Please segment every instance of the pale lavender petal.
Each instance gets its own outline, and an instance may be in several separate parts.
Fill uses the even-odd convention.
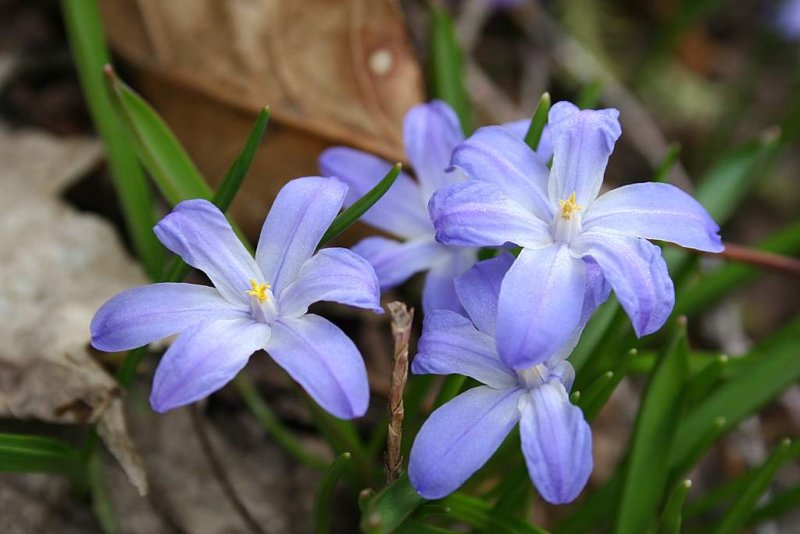
[[[558,200],[566,200],[574,191],[578,205],[587,206],[596,198],[601,186],[608,160],[621,133],[621,127],[618,120],[619,113],[616,109],[593,110],[580,110],[569,102],[559,102],[551,108],[549,116],[549,125],[551,133],[554,154],[548,190],[550,200],[553,206],[558,206]]]
[[[403,243],[380,236],[374,236],[363,239],[352,248],[353,252],[366,259],[374,269],[382,290],[392,287],[404,282],[414,274],[428,269],[435,263],[441,261],[448,253],[446,247],[434,241],[431,235]]]
[[[426,200],[438,189],[454,182],[458,175],[446,172],[454,149],[464,138],[459,119],[451,107],[443,101],[435,100],[429,103],[419,104],[411,108],[405,116],[403,131],[405,151],[420,183]]]
[[[518,400],[522,393],[520,389],[495,390],[486,386],[479,386],[461,394],[432,413],[417,435],[410,454],[409,465],[409,477],[412,485],[421,496],[427,499],[436,499],[444,497],[457,489],[490,458],[513,428],[519,419]]]
[[[197,199],[181,202],[155,226],[154,231],[159,240],[169,249],[180,256],[188,264],[204,272],[224,297],[231,302],[250,303],[246,291],[251,289],[250,280],[260,281],[261,274],[256,263],[235,234],[225,217],[216,206],[205,200]]]
[[[659,248],[643,239],[590,232],[586,232],[572,243],[573,254],[591,257],[602,269],[605,277],[612,287],[619,301],[630,317],[637,335],[642,336],[652,333],[662,326],[673,309],[674,303],[674,288]]]
[[[536,388],[519,399],[520,423],[520,434],[523,452],[530,475],[540,495],[551,504],[563,504],[573,501],[585,486],[593,468],[591,430],[579,408],[571,404],[564,386],[559,381],[552,381]]]
[[[430,215],[436,230],[436,240],[447,245],[472,246],[502,246],[509,242],[524,247],[539,248],[552,244],[552,236],[548,225],[527,209],[501,191],[497,185],[478,180],[470,180],[466,182],[452,185],[439,190],[432,196],[428,206]]]
[[[775,16],[775,26],[787,40],[800,40],[800,0],[782,0]]]
[[[586,269],[583,261],[572,256],[567,245],[555,245],[541,250],[523,249],[502,282],[498,303],[496,333],[498,351],[505,362],[512,368],[523,369],[545,361],[558,352],[571,337],[580,320],[583,302],[585,297]]]
[[[542,220],[548,221],[552,220],[552,207],[547,194],[548,168],[527,144],[509,128],[501,126],[488,126],[478,130],[455,150],[452,161],[453,165],[463,170],[470,179],[477,180],[494,184],[507,196]]]
[[[150,400],[153,409],[162,412],[197,401],[220,389],[243,368],[253,353],[266,345],[270,338],[270,326],[248,319],[236,319],[197,324],[184,331],[163,355],[155,374]]]
[[[719,228],[704,207],[691,196],[674,186],[662,183],[639,183],[620,187],[602,195],[590,206],[583,220],[583,229],[587,231],[606,232],[621,235],[673,242],[682,246],[710,252],[720,252],[724,249],[719,234]]]
[[[514,261],[514,256],[506,252],[499,256],[479,262],[455,281],[455,288],[461,303],[478,329],[482,332],[494,337],[497,311],[497,303],[503,278]]]
[[[341,208],[348,188],[344,183],[332,178],[312,177],[292,179],[280,190],[263,225],[256,253],[256,260],[267,282],[271,284],[273,293],[278,294],[296,278],[302,265],[311,257],[318,245],[321,238]]]
[[[472,378],[493,388],[499,389],[515,387],[517,380],[516,373],[511,370],[502,362],[497,354],[493,337],[478,331],[469,319],[455,312],[443,310],[438,310],[425,315],[422,335],[419,341],[417,354],[412,361],[412,372],[416,374],[461,374]]]
[[[272,358],[324,409],[336,417],[349,419],[361,416],[366,412],[369,400],[369,388],[365,366],[359,351],[350,339],[336,326],[320,316],[310,314],[297,318],[281,318],[272,325],[272,337],[266,349]]]
[[[345,248],[329,248],[321,250],[303,265],[295,281],[285,288],[278,298],[279,314],[284,317],[297,317],[306,313],[310,304],[320,301],[331,301],[372,310],[379,313],[384,312],[379,303],[380,297],[380,289],[374,269],[364,258]]]
[[[102,305],[93,318],[90,326],[92,345],[99,350],[113,352],[133,349],[182,331],[196,323],[212,320],[243,318],[249,316],[249,308],[243,304],[234,304],[223,298],[217,290],[211,287],[180,283],[160,283],[128,289],[118,294]]]
[[[392,186],[373,206],[362,215],[361,220],[374,227],[400,237],[411,238],[433,231],[426,209],[427,198],[418,186],[405,172],[401,172]],[[391,170],[391,164],[369,153],[346,147],[334,147],[324,151],[318,159],[318,164],[322,173],[340,179],[348,185],[349,190],[344,203],[348,207],[372,189]]]
[[[459,312],[463,311],[462,307],[455,289],[455,279],[467,271],[477,260],[478,249],[448,247],[446,256],[431,266],[426,276],[422,294],[423,311],[427,313],[434,310],[443,309]]]
[[[552,140],[549,127],[545,125],[538,145],[535,151],[537,157],[542,164],[547,165],[553,155]],[[527,118],[505,123],[502,126],[509,129],[518,137],[524,140],[530,126],[531,119]]]

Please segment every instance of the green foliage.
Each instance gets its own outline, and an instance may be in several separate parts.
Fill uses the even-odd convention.
[[[443,8],[433,6],[430,10],[430,70],[433,96],[447,102],[454,110],[458,116],[463,130],[468,134],[472,129],[471,108],[464,81],[463,60],[454,25],[451,17]]]
[[[77,480],[83,478],[83,459],[78,450],[59,440],[42,436],[15,434],[0,434],[0,472],[20,472],[53,473],[67,476]]]
[[[330,465],[328,469],[325,473],[318,487],[315,495],[314,506],[315,534],[325,534],[331,532],[331,510],[335,487],[337,483],[351,459],[350,453],[346,452],[336,458]]]
[[[528,130],[525,136],[525,142],[533,150],[537,150],[548,119],[548,116],[551,105],[551,99],[549,93],[545,92],[541,96],[536,109],[533,114]]]

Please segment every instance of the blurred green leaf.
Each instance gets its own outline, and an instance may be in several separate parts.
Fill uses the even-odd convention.
[[[541,96],[535,111],[533,114],[529,127],[524,139],[526,143],[532,150],[537,151],[543,132],[546,125],[551,104],[551,99],[549,93],[545,92]]]
[[[677,161],[681,150],[680,144],[676,143],[672,143],[668,148],[667,152],[655,171],[652,182],[668,183],[669,174]]]
[[[493,508],[490,504],[478,498],[459,493],[454,493],[440,501],[448,510],[448,515],[475,528],[481,528],[496,532],[523,534],[547,534],[547,531],[512,516],[492,514]]]
[[[106,75],[120,111],[132,135],[132,140],[139,157],[170,204],[174,205],[184,200],[198,198],[211,200],[212,192],[197,168],[186,153],[181,144],[155,110],[142,98],[116,76],[109,65],[106,69]]]
[[[604,88],[604,84],[603,81],[598,79],[584,85],[580,90],[576,98],[575,103],[580,109],[594,109],[598,104]]]
[[[729,364],[730,358],[726,355],[719,355],[714,359],[700,371],[691,378],[687,387],[686,400],[688,406],[694,405],[701,401],[719,382]]]
[[[454,374],[452,375],[446,376],[438,393],[434,402],[434,409],[435,409],[450,401],[459,394],[466,383],[467,377],[463,375]]]
[[[426,501],[413,489],[407,475],[403,475],[393,483],[389,485],[371,499],[362,513],[361,528],[362,532],[369,534],[385,534],[393,532],[419,507]]]
[[[325,534],[331,532],[331,511],[334,492],[337,483],[351,459],[350,452],[345,452],[336,458],[330,465],[319,484],[316,491],[314,505],[315,534]]]
[[[792,488],[771,498],[768,502],[754,511],[747,521],[747,526],[753,526],[774,518],[779,517],[787,513],[800,507],[800,483]]]
[[[618,317],[625,314],[612,294],[609,300],[600,306],[595,312],[590,319],[569,359],[575,369],[578,376],[581,376],[581,371],[590,358],[597,355],[597,348],[603,339],[607,337]]]
[[[115,112],[103,78],[103,66],[110,62],[96,0],[61,0],[65,26],[80,80],[93,122],[106,148],[110,173],[122,210],[134,249],[146,272],[152,277],[158,275],[163,268],[164,250],[152,231],[156,218],[152,192],[133,149],[129,144],[123,124]]]
[[[18,472],[51,473],[66,475],[72,478],[80,478],[84,472],[84,466],[82,458],[78,450],[57,439],[41,436],[17,434],[0,434],[0,472]]]
[[[751,514],[755,507],[759,498],[764,493],[780,467],[788,460],[797,457],[800,453],[800,443],[785,439],[781,443],[764,463],[756,471],[751,481],[739,495],[727,511],[718,527],[713,530],[718,534],[733,534],[741,531],[747,519]]]
[[[233,162],[214,193],[213,202],[222,212],[226,212],[230,206],[239,190],[243,181],[247,174],[257,151],[260,145],[270,117],[269,107],[265,107],[259,113],[241,151]]]
[[[102,458],[99,451],[95,449],[88,461],[88,465],[89,483],[92,501],[92,511],[98,523],[105,534],[116,534],[119,530],[119,523],[117,515],[106,487]]]
[[[364,195],[355,202],[347,209],[336,217],[328,229],[322,237],[318,246],[320,248],[342,233],[351,225],[356,221],[388,191],[397,179],[402,168],[401,164],[397,163],[377,184]]]
[[[679,534],[681,530],[682,517],[681,516],[683,506],[692,484],[690,480],[681,480],[673,489],[659,519],[657,534]]]
[[[645,531],[651,526],[664,493],[668,475],[670,451],[681,417],[684,387],[688,370],[688,345],[685,320],[677,320],[675,335],[661,358],[646,389],[637,418],[628,459],[622,495],[615,531],[619,534],[637,534]]]
[[[471,107],[465,87],[462,58],[462,54],[458,43],[454,25],[450,15],[443,8],[432,6],[430,10],[430,31],[429,35],[430,49],[430,66],[433,94],[436,98],[442,99],[450,105],[459,117],[462,129],[466,133],[471,133]]]

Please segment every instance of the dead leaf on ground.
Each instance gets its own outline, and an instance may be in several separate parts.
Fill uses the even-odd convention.
[[[265,104],[271,107],[272,121],[249,178],[233,207],[234,216],[256,236],[266,209],[280,186],[293,177],[318,173],[316,159],[322,149],[332,144],[349,144],[397,161],[404,160],[401,135],[403,114],[422,99],[422,74],[407,37],[403,12],[395,0],[352,0],[344,3],[327,0],[251,0],[243,2],[219,2],[215,0],[117,0],[100,3],[106,32],[112,45],[138,71],[137,81],[145,96],[154,103],[210,180],[219,180],[240,149],[255,116]]]
[[[90,356],[88,325],[96,309],[107,299],[119,291],[146,282],[143,273],[124,251],[111,225],[94,215],[78,212],[58,198],[62,189],[102,161],[102,148],[98,141],[86,139],[62,139],[35,132],[13,133],[0,127],[0,183],[4,184],[0,202],[0,319],[0,416],[31,418],[58,423],[99,423],[99,429],[106,444],[125,469],[131,481],[142,493],[146,492],[145,474],[126,430],[116,381]]]

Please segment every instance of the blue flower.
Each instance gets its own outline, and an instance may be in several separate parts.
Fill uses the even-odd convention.
[[[130,289],[112,298],[99,309],[91,323],[92,345],[103,351],[125,351],[180,332],[180,336],[166,352],[156,370],[150,402],[159,413],[206,397],[235,377],[255,351],[263,349],[300,384],[318,404],[337,417],[350,418],[365,414],[369,393],[365,364],[353,342],[337,327],[320,316],[307,313],[309,305],[319,300],[333,301],[381,312],[377,279],[371,266],[361,257],[343,248],[330,248],[314,253],[321,238],[342,206],[348,187],[335,179],[308,177],[290,181],[279,193],[262,228],[255,259],[246,250],[221,212],[206,200],[190,200],[181,203],[154,227],[156,235],[165,246],[207,275],[214,287],[182,283],[161,283]]]
[[[785,0],[780,4],[775,17],[775,26],[778,30],[787,40],[794,41],[800,40],[800,0]]]
[[[670,241],[682,246],[712,252],[723,251],[718,227],[703,207],[689,195],[666,183],[641,183],[624,186],[598,197],[606,165],[621,131],[617,110],[582,111],[567,101],[553,105],[549,115],[549,128],[554,156],[550,171],[520,138],[504,127],[483,127],[456,149],[451,162],[471,179],[439,190],[430,200],[429,209],[438,241],[445,244],[467,246],[502,246],[510,242],[523,248],[503,281],[497,311],[498,351],[508,365],[520,370],[546,361],[574,337],[581,320],[587,293],[585,289],[588,272],[597,266],[631,319],[637,336],[647,335],[662,327],[674,306],[674,289],[659,248],[646,239]]]
[[[485,384],[466,391],[433,412],[418,434],[410,452],[409,475],[412,484],[419,494],[428,499],[441,498],[456,490],[489,459],[519,421],[522,449],[531,478],[544,499],[555,504],[573,501],[586,484],[593,467],[591,431],[579,408],[571,404],[568,396],[574,377],[574,368],[561,356],[522,370],[513,370],[499,357],[496,346],[500,334],[494,328],[501,283],[514,259],[510,253],[479,263],[456,281],[456,289],[471,320],[447,309],[426,314],[418,353],[412,363],[412,372],[438,374],[460,373]]]

